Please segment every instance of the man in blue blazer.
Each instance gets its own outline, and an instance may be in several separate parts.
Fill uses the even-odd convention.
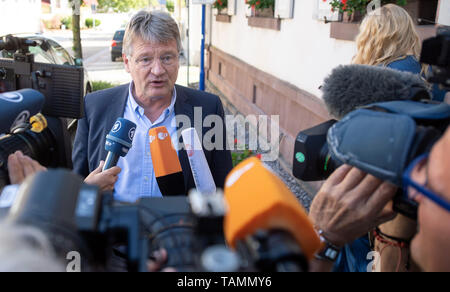
[[[222,124],[220,140],[222,144],[214,149],[203,149],[217,187],[223,188],[226,176],[232,167],[231,155],[226,146],[226,132],[223,107],[219,98],[211,94],[175,85],[178,74],[181,44],[178,26],[169,14],[157,11],[150,12],[140,11],[131,20],[125,32],[123,57],[126,70],[130,73],[133,81],[128,84],[90,94],[85,97],[85,117],[78,122],[78,128],[74,144],[73,158],[74,171],[85,177],[88,183],[97,184],[104,190],[114,190],[115,199],[132,202],[143,196],[161,196],[155,177],[149,147],[148,129],[165,125],[175,145],[181,146],[181,142],[177,140],[177,131],[187,118],[192,127],[197,127],[209,116],[217,116]],[[118,117],[125,117],[138,125],[132,147],[126,157],[119,159],[118,166],[101,173],[102,160],[106,159],[105,143],[107,135]],[[195,186],[186,151],[176,146],[184,177],[184,185],[186,193]],[[203,135],[215,127],[217,123],[201,127]],[[201,110],[201,122],[197,119]]]

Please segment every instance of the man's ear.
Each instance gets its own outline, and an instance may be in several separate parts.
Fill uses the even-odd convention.
[[[130,65],[130,61],[127,55],[123,53],[122,56],[126,72],[129,73],[131,73]]]

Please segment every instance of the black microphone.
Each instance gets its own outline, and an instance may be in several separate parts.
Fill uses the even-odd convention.
[[[18,125],[29,120],[29,118],[40,112],[45,102],[45,97],[38,91],[31,89],[24,89],[16,91],[8,92],[0,94],[0,134],[9,132],[13,128]]]
[[[122,118],[118,118],[115,123],[110,132],[106,138],[105,149],[108,153],[102,171],[109,169],[117,165],[118,160],[120,157],[124,157],[132,146],[132,142],[135,134],[136,128],[136,124],[126,119]]]
[[[340,119],[352,111],[360,107],[374,103],[398,100],[409,100],[418,101],[431,98],[427,84],[416,74],[396,70],[384,67],[352,64],[340,66],[334,69],[330,75],[326,78],[322,87],[323,95],[323,99],[330,113],[337,118]]]

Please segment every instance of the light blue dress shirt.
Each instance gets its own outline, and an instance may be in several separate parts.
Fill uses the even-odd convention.
[[[122,170],[115,186],[114,195],[115,200],[126,202],[134,202],[143,197],[163,197],[157,183],[152,161],[148,132],[152,128],[165,126],[170,134],[173,144],[178,154],[178,145],[174,106],[176,101],[176,89],[174,89],[171,103],[168,108],[164,110],[160,117],[153,123],[144,115],[144,109],[138,105],[132,93],[133,82],[130,85],[128,98],[124,114],[124,118],[134,122],[137,126],[132,147],[126,156],[119,159],[118,165]]]

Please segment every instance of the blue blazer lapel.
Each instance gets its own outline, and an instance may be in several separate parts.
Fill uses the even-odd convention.
[[[102,136],[103,141],[103,145],[106,140],[106,135],[109,133],[115,122],[119,117],[123,117],[129,93],[129,84],[122,86],[120,93],[116,97],[112,98],[109,105],[105,105],[105,112],[104,112],[106,120],[105,123],[106,128],[101,130],[105,131],[103,137]],[[105,146],[101,146],[101,155],[102,159],[105,159],[107,155],[107,152],[104,147]],[[98,166],[99,161],[96,165]]]
[[[189,117],[192,127],[194,124],[194,110],[191,104],[187,103],[189,99],[182,87],[176,86],[177,95],[177,99],[175,105],[175,112],[177,124],[177,132],[179,133],[181,127],[179,122],[178,115],[185,115]],[[193,181],[193,178],[188,158],[187,154],[183,147],[179,152],[179,158],[180,162],[183,172],[185,184],[186,191],[195,186],[188,184]],[[182,143],[182,136],[179,137],[179,142]]]

